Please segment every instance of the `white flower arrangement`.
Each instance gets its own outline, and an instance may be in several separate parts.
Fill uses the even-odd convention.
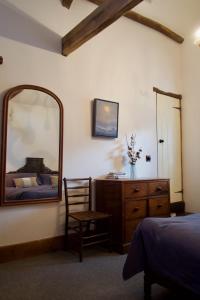
[[[136,140],[136,135],[131,134],[130,140],[129,142],[126,135],[126,138],[128,151],[127,152],[129,158],[129,162],[131,165],[135,165],[137,161],[137,160],[141,158],[141,155],[142,149],[140,149],[137,151],[135,150]]]

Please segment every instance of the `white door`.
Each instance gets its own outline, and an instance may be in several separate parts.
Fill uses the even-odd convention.
[[[160,94],[157,94],[157,131],[158,153],[158,177],[169,178],[170,180],[170,194],[171,202],[182,201],[182,170],[181,147],[181,104],[179,99],[174,98]]]

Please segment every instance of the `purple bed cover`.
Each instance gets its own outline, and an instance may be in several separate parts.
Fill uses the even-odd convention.
[[[148,268],[152,271],[159,274],[164,277],[169,279],[178,284],[190,290],[196,294],[200,295],[200,214],[192,214],[187,216],[167,218],[146,218],[139,224],[134,235],[123,269],[123,278],[126,280],[138,273],[145,270],[148,263]]]
[[[15,200],[34,199],[52,198],[58,196],[58,189],[56,188],[54,188],[50,185],[39,185],[35,187],[20,188],[12,187],[7,187],[6,190],[6,199],[9,200]]]

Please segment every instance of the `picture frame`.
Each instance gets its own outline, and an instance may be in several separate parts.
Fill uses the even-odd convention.
[[[117,138],[118,136],[118,122],[119,108],[119,104],[120,103],[111,101],[100,99],[94,99],[93,104],[93,113],[92,132],[92,136],[94,137],[98,137]]]

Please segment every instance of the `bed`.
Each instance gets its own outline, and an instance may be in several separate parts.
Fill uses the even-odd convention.
[[[58,171],[52,170],[44,164],[44,158],[32,157],[26,157],[25,161],[25,165],[18,169],[18,170],[7,173],[5,177],[5,194],[6,200],[27,200],[36,199],[41,200],[39,199],[58,198]],[[27,183],[29,180],[29,184],[24,185],[25,181]],[[24,182],[19,181],[19,179],[23,179]]]
[[[123,271],[123,277],[125,281],[138,273],[144,271],[144,287],[145,299],[151,299],[151,285],[156,282],[166,287],[178,290],[181,292],[187,293],[196,299],[200,299],[200,214],[189,214],[191,215],[168,218],[146,218],[139,224],[134,234],[124,266]]]
[[[6,185],[5,192],[6,200],[18,200],[33,199],[37,199],[56,198],[58,195],[58,186],[52,184],[51,179],[52,174],[39,174],[39,175],[35,173],[12,173],[10,174],[6,174]],[[15,184],[15,179],[19,179],[22,178],[36,178],[37,185],[36,186],[24,187],[16,187]],[[54,175],[54,177],[56,176],[58,175]]]

